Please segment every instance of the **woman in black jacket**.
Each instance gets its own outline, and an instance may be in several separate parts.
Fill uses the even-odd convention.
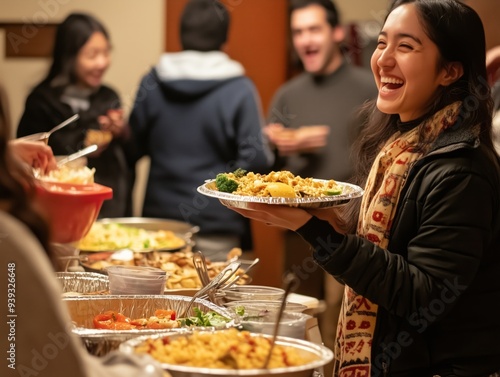
[[[339,325],[335,373],[339,376],[491,376],[500,370],[500,224],[500,165],[491,140],[492,104],[485,68],[485,42],[483,26],[477,14],[469,7],[455,0],[396,0],[383,26],[371,63],[379,94],[377,100],[365,108],[368,121],[354,151],[358,157],[358,180],[365,190],[361,203],[350,202],[348,207],[317,210],[309,210],[255,203],[248,209],[233,209],[248,217],[296,231],[310,243],[316,263],[347,286]]]
[[[102,24],[90,15],[79,13],[72,13],[58,27],[54,44],[52,64],[46,77],[32,91],[27,98],[24,112],[17,130],[18,137],[47,131],[76,113],[80,115],[79,120],[54,133],[49,139],[49,143],[55,155],[66,155],[77,151],[90,144],[98,144],[99,150],[88,157],[88,166],[96,169],[94,181],[113,188],[113,199],[103,203],[99,217],[119,217],[127,215],[130,210],[131,177],[126,158],[126,143],[129,136],[129,127],[124,121],[119,97],[115,91],[102,83],[103,77],[110,64],[111,45],[107,31]]]

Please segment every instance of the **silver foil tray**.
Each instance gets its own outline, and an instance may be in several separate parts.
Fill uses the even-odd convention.
[[[97,315],[106,311],[111,310],[119,312],[130,318],[147,318],[153,315],[156,309],[169,309],[174,310],[178,313],[182,313],[189,303],[191,297],[172,295],[144,296],[110,296],[93,296],[67,297],[63,299],[68,308],[73,325],[72,331],[81,338],[89,353],[98,356],[104,356],[109,352],[117,349],[122,342],[138,336],[182,332],[189,330],[188,328],[163,329],[117,330],[94,329],[93,318]],[[212,311],[231,319],[223,328],[238,326],[240,321],[227,309],[216,305],[204,299],[196,299],[191,308],[188,316],[194,315],[194,308],[198,308],[204,313]]]
[[[95,294],[97,295],[106,293],[109,289],[109,281],[108,276],[99,273],[85,272],[56,272],[56,277],[60,283],[63,291],[64,296],[74,296]]]
[[[227,377],[248,376],[271,377],[323,377],[323,366],[329,363],[333,358],[333,352],[325,346],[303,340],[280,336],[276,337],[276,343],[280,345],[293,348],[301,354],[310,354],[314,355],[318,358],[302,366],[293,366],[281,368],[263,369],[219,369],[162,363],[158,360],[164,369],[173,377]],[[119,347],[120,351],[129,354],[135,354],[135,348],[140,344],[150,338],[166,337],[172,340],[181,337],[189,337],[189,333],[172,333],[165,336],[159,335],[139,337],[126,341]],[[250,337],[263,337],[271,340],[273,335],[250,333]],[[201,349],[200,352],[209,352],[209,350]]]

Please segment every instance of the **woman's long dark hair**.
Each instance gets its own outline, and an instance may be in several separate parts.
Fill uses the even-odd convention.
[[[459,101],[463,103],[460,116],[460,127],[469,128],[480,125],[480,142],[489,148],[493,148],[491,133],[492,129],[492,115],[493,103],[487,79],[485,58],[486,48],[485,37],[482,23],[476,12],[468,6],[455,0],[395,0],[389,12],[402,5],[412,3],[416,8],[420,22],[423,26],[428,37],[435,43],[439,50],[441,59],[437,68],[441,70],[448,62],[461,62],[464,72],[461,78],[449,86],[440,88],[427,112],[428,117],[453,102]],[[371,101],[361,109],[362,118],[366,120],[360,136],[353,147],[353,155],[357,156],[355,164],[356,175],[354,180],[357,184],[364,185],[373,162],[380,149],[395,131],[397,122],[400,117],[396,114],[384,114],[377,109],[375,101]],[[348,232],[354,232],[358,217],[359,207],[359,200],[344,209]],[[426,144],[425,138],[421,137],[421,142]]]
[[[87,14],[81,13],[71,13],[58,27],[56,33],[52,57],[52,64],[48,73],[43,82],[47,82],[55,86],[64,86],[75,83],[77,79],[75,72],[75,64],[77,56],[80,50],[95,32],[101,32],[109,41],[109,34],[103,25],[93,17]]]
[[[0,202],[5,211],[26,225],[33,233],[40,242],[49,255],[49,231],[48,224],[37,211],[33,208],[31,198],[33,187],[29,185],[32,178],[24,168],[24,166],[8,151],[8,143],[10,131],[6,123],[0,123]]]

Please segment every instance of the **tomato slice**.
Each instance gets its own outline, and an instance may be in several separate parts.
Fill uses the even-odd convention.
[[[176,312],[173,310],[171,310],[159,309],[155,311],[155,316],[159,318],[168,318],[172,320],[175,320],[176,318]]]
[[[127,330],[136,329],[136,326],[132,325],[134,324],[123,322],[115,322],[111,328],[115,330]]]
[[[147,328],[170,328],[175,326],[168,321],[175,321],[176,317],[176,312],[172,310],[159,309],[155,311],[155,317],[157,317],[157,323],[144,318],[136,319],[132,320],[121,313],[113,311],[107,311],[97,315],[93,319],[94,328],[99,329],[106,329],[123,330]]]
[[[137,327],[130,323],[130,319],[122,314],[114,311],[106,311],[106,312],[96,315],[93,320],[94,327],[98,329],[111,329],[122,330],[133,329]]]

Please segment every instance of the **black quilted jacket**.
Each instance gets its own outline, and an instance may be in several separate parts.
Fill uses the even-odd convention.
[[[325,259],[315,254],[317,262],[328,272],[379,306],[372,350],[372,376],[408,376],[423,377],[436,375],[485,376],[500,369],[500,177],[498,156],[480,145],[475,137],[460,130],[451,129],[442,134],[435,144],[433,151],[416,163],[409,173],[400,198],[387,251],[364,239],[353,235],[346,236],[339,246]],[[298,231],[316,250],[320,250],[329,230],[321,220],[314,218]]]

